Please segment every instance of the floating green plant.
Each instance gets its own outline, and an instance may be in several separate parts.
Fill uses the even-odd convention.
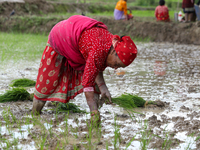
[[[26,87],[35,86],[36,82],[32,80],[25,78],[21,79],[18,79],[12,80],[11,84],[12,83],[10,86],[15,87]]]
[[[12,101],[16,101],[20,100],[24,101],[22,100],[30,100],[30,95],[28,91],[27,93],[27,90],[23,88],[12,88],[11,90],[5,91],[7,92],[1,95],[0,96],[0,103],[8,102]]]

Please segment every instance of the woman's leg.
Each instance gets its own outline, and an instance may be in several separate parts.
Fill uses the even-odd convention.
[[[99,94],[98,93],[94,93],[94,98],[97,104],[97,108],[99,108],[99,105],[101,107],[100,101],[99,98]]]
[[[37,100],[36,98],[33,98],[33,105],[32,110],[32,114],[37,115],[41,114],[41,110],[42,110],[46,102],[46,101]]]
[[[188,13],[185,13],[185,22],[189,21],[188,20]]]
[[[192,20],[193,18],[193,13],[189,13],[188,16],[188,21],[194,21]]]

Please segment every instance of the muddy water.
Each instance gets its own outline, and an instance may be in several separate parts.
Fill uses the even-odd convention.
[[[199,57],[200,55],[199,46],[191,45],[180,45],[168,43],[138,43],[138,56],[134,62],[129,66],[125,68],[116,71],[110,68],[107,68],[104,73],[107,85],[113,97],[118,96],[124,93],[136,94],[142,97],[146,100],[160,100],[166,103],[165,108],[149,108],[135,109],[138,113],[134,113],[134,119],[132,119],[127,111],[116,106],[106,105],[104,104],[100,110],[102,119],[102,130],[101,143],[96,144],[96,148],[101,149],[106,149],[106,144],[109,140],[109,149],[114,149],[113,143],[114,133],[114,116],[117,115],[117,123],[120,127],[121,143],[117,146],[121,149],[125,149],[129,141],[135,136],[128,149],[142,149],[142,138],[151,139],[148,145],[148,149],[161,149],[165,141],[167,149],[172,149],[176,150],[181,149],[200,149],[200,141],[195,138],[199,136],[200,126],[200,116],[199,111],[200,103],[199,99],[200,97],[199,88],[200,82],[199,78],[200,62]],[[31,79],[36,80],[38,64],[40,59],[35,62],[22,62],[6,64],[1,66],[0,75],[0,92],[3,93],[8,89],[11,80],[24,77]],[[73,129],[77,127],[81,128],[75,133],[78,135],[78,139],[83,138],[88,131],[86,126],[86,122],[90,117],[89,115],[71,114],[68,119],[68,123]],[[32,102],[18,102],[16,103],[10,103],[0,104],[0,112],[4,111],[4,108],[9,106],[14,114],[20,119],[30,113]],[[37,149],[34,139],[30,136],[26,136],[26,128],[31,128],[31,132],[39,134],[40,129],[36,128],[31,124],[28,127],[24,125],[24,137],[19,137],[24,140],[20,140],[19,147],[25,150],[28,144],[30,149]],[[83,109],[89,110],[84,95],[80,94],[72,101],[78,105]],[[66,149],[71,149],[73,144],[79,144],[80,148],[84,150],[83,141],[80,145],[80,140],[75,139],[73,131],[69,131],[69,137],[71,142],[67,145]],[[41,117],[48,120],[55,120],[55,113],[49,110],[50,106],[46,106]],[[58,135],[62,133],[64,121],[64,114],[60,114],[59,125],[52,127]],[[1,130],[3,135],[8,135],[6,127],[2,125]],[[78,118],[79,126],[75,123],[74,118]],[[50,125],[44,123],[45,128],[47,129],[51,127]],[[55,145],[52,144],[50,149],[55,149]],[[51,139],[46,139],[52,143],[55,143]],[[20,132],[16,130],[16,135]],[[166,142],[169,137],[170,142]],[[33,88],[28,90],[32,92]],[[144,123],[146,119],[148,123]],[[3,121],[2,116],[0,119]],[[5,145],[0,145],[2,147]]]

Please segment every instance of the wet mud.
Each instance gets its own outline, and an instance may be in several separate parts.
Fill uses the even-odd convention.
[[[11,116],[10,119],[12,130],[19,134],[22,132],[24,136],[19,139],[20,144],[25,149],[26,145],[33,146],[29,149],[38,149],[41,145],[41,140],[46,139],[43,147],[52,150],[58,147],[66,149],[75,149],[75,147],[81,149],[89,149],[88,145],[94,149],[114,149],[115,129],[116,123],[120,133],[119,149],[123,149],[130,144],[129,149],[141,149],[146,142],[148,149],[183,149],[187,148],[196,150],[200,149],[199,135],[200,125],[200,120],[199,109],[200,105],[199,98],[199,72],[200,66],[198,58],[200,54],[198,46],[181,45],[166,43],[150,43],[146,44],[142,43],[138,43],[139,54],[136,60],[129,67],[117,70],[117,72],[111,68],[107,68],[104,73],[106,82],[113,97],[118,96],[124,93],[136,94],[148,101],[156,101],[157,105],[150,104],[143,108],[137,108],[130,112],[121,108],[116,105],[108,105],[104,104],[100,110],[101,116],[101,130],[94,130],[91,134],[91,146],[88,141],[88,134],[90,130],[90,114],[81,114],[71,113],[68,115],[64,113],[56,114],[54,105],[49,102],[45,106],[41,116],[35,117],[31,116],[32,101],[23,101],[4,103],[0,104],[0,117],[2,132],[1,136],[8,139],[12,137],[9,132],[5,132],[6,122],[6,113],[10,112],[16,117],[15,121]],[[75,99],[70,101],[80,106],[80,108],[89,112],[89,110],[85,99],[84,94],[80,94]],[[13,73],[20,71],[28,78],[36,78],[25,72],[30,71],[34,76],[37,70],[25,67],[17,70],[13,70]],[[2,81],[1,86],[5,89],[9,86],[8,82]],[[11,73],[4,70],[1,74],[2,77]],[[22,126],[20,130],[17,120],[20,120]],[[119,72],[124,74],[119,76]],[[66,121],[66,116],[68,116],[68,121]],[[143,140],[148,138],[148,141]],[[29,89],[30,92],[34,90]]]

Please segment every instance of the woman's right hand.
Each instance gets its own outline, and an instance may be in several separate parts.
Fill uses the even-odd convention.
[[[101,98],[107,100],[109,100],[104,102],[107,104],[112,104],[111,95],[106,85],[107,84],[104,84],[99,87],[99,88],[101,92]]]
[[[102,98],[104,102],[104,100],[109,102],[106,102],[107,104],[110,103],[111,104],[112,103],[111,99],[111,95],[109,91],[108,90],[107,85],[106,87],[105,81],[103,76],[103,72],[99,72],[99,74],[97,76],[95,80],[98,86],[101,93],[101,100]],[[103,101],[102,103],[104,103]]]

